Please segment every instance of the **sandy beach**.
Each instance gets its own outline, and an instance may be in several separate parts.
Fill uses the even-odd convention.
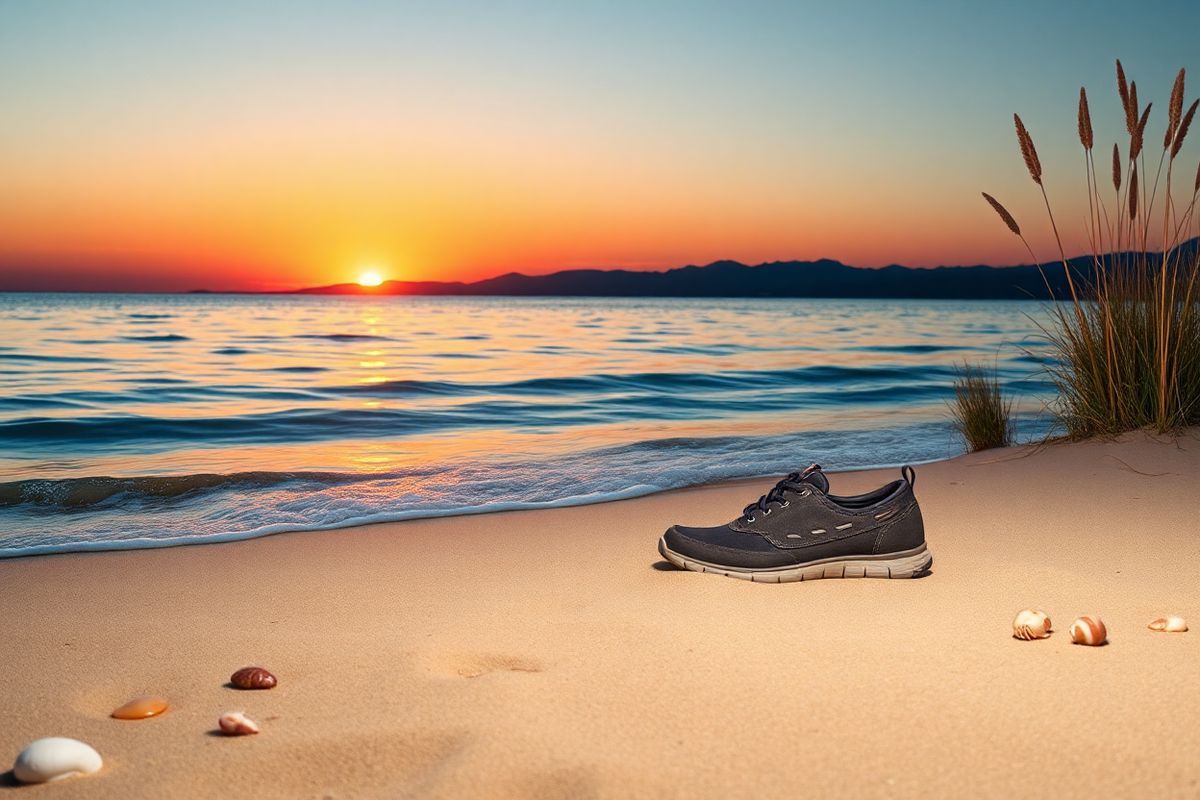
[[[1175,442],[1134,434],[1121,440],[986,452],[921,467],[916,486],[935,560],[932,576],[916,580],[837,580],[767,585],[674,570],[654,550],[659,533],[670,523],[713,524],[729,519],[773,481],[717,485],[586,507],[426,520],[196,547],[27,558],[0,562],[0,769],[31,739],[57,734],[87,740],[106,758],[102,773],[57,784],[16,788],[9,773],[0,778],[2,796],[37,798],[334,797],[1200,797],[1200,605],[1195,568],[1200,562],[1200,444],[1194,431]],[[1044,642],[1011,639],[1012,615],[1028,605],[1048,611],[1059,631]],[[165,716],[135,723],[108,719],[111,709],[141,693],[163,695],[173,704]],[[1102,615],[1112,642],[1101,649],[1070,645],[1065,630],[1075,615]],[[224,685],[234,668],[261,663],[280,677],[276,690],[247,693]],[[263,727],[259,736],[231,739],[214,734],[219,713],[242,708]],[[860,492],[892,478],[892,470],[835,475],[834,492]],[[1193,622],[1189,634],[1152,634],[1146,622],[1171,611]]]

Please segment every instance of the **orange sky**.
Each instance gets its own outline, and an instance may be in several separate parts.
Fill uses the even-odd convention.
[[[535,273],[579,266],[661,268],[731,258],[746,262],[831,257],[859,266],[1022,262],[1024,252],[978,197],[985,188],[1011,207],[1048,259],[1051,245],[1036,195],[1015,153],[1010,111],[1021,110],[1041,147],[1051,192],[1062,210],[1068,243],[1082,250],[1082,165],[1074,138],[1074,101],[1080,82],[1091,84],[1098,128],[1116,134],[1121,127],[1111,89],[1111,58],[1074,32],[1063,54],[1062,35],[1075,22],[1053,15],[1041,36],[1061,54],[1014,65],[1007,50],[945,37],[944,25],[987,25],[999,41],[1027,33],[1006,14],[947,6],[940,22],[929,30],[886,7],[867,17],[817,6],[753,13],[705,11],[686,17],[624,4],[536,9],[513,18],[479,4],[423,14],[376,8],[350,15],[302,2],[284,19],[259,9],[210,18],[199,11],[118,3],[100,20],[87,4],[66,4],[54,14],[44,4],[9,4],[0,9],[0,95],[8,109],[0,137],[0,288],[277,289],[351,281],[367,268],[400,280],[472,280],[512,270]],[[1168,26],[1118,51],[1155,100],[1192,51],[1190,41]],[[813,29],[824,35],[799,48],[795,37]]]

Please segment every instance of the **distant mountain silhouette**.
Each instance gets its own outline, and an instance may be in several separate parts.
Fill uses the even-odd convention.
[[[752,266],[733,261],[719,261],[703,266],[687,266],[660,272],[623,270],[577,269],[536,276],[513,273],[471,283],[389,281],[373,289],[354,284],[341,284],[297,290],[298,294],[423,295],[430,296],[558,296],[685,297],[905,298],[922,299],[1043,299],[1067,296],[1068,288],[1062,262],[1008,267],[974,266],[948,266],[932,268],[914,268],[895,265],[879,268],[859,268],[826,259],[815,261],[770,262]],[[1081,256],[1068,261],[1075,275],[1087,278],[1093,270],[1092,256]],[[1182,246],[1193,253],[1200,240],[1193,239]]]

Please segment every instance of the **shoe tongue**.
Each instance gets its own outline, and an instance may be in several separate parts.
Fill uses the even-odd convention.
[[[817,488],[824,493],[828,493],[829,485],[828,480],[824,474],[820,465],[816,464],[812,464],[801,473],[800,481],[809,483]]]

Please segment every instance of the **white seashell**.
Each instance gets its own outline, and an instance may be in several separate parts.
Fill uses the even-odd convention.
[[[1105,625],[1099,617],[1093,616],[1082,616],[1074,621],[1070,628],[1072,643],[1093,646],[1097,646],[1105,644],[1107,640],[1107,633]]]
[[[1050,618],[1043,612],[1030,609],[1019,611],[1013,622],[1013,636],[1018,639],[1029,640],[1044,638],[1048,637],[1052,629]]]
[[[1148,625],[1149,629],[1153,631],[1166,632],[1186,632],[1188,628],[1186,621],[1180,616],[1171,615],[1164,618],[1159,618],[1155,620]]]
[[[13,776],[21,783],[39,783],[54,781],[74,775],[91,773],[100,770],[103,762],[98,752],[84,742],[64,737],[50,737],[32,741],[18,756],[13,767]]]
[[[228,712],[219,717],[219,727],[224,734],[231,736],[251,735],[260,732],[257,724],[242,712]]]

